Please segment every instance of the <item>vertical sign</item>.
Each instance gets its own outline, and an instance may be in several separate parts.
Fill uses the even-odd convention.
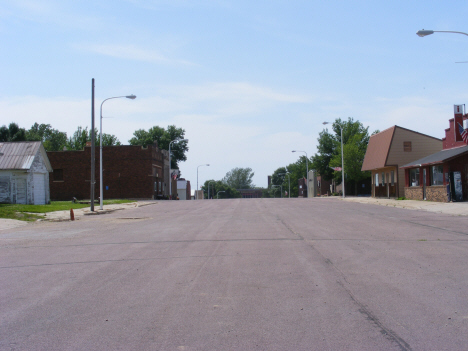
[[[463,139],[460,133],[458,125],[459,123],[463,128],[463,121],[464,109],[465,105],[454,105],[454,130],[455,142],[462,141],[463,141]]]

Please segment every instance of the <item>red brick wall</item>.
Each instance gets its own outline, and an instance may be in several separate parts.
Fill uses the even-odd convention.
[[[146,149],[139,146],[117,146],[103,147],[103,199],[128,198],[153,198],[154,193],[154,182],[164,182],[162,169],[163,165],[163,155],[157,146],[149,145]],[[51,200],[70,200],[74,197],[80,200],[90,198],[91,160],[91,147],[87,147],[82,151],[69,151],[47,152],[48,157],[53,169],[63,169],[63,181],[55,181],[52,173],[50,179],[50,186]],[[96,147],[95,166],[95,199],[99,198],[100,184],[99,148]]]
[[[454,122],[454,118],[453,118],[449,120],[449,126],[451,126],[447,129],[445,129],[445,138],[442,139],[443,143],[443,150],[452,148],[467,145],[462,141],[455,142],[455,135],[454,128],[456,127]],[[463,120],[468,119],[468,115],[464,115],[466,116],[463,116]]]

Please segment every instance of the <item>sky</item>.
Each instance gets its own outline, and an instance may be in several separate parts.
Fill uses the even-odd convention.
[[[208,179],[220,180],[234,167],[250,167],[254,173],[253,181],[256,186],[267,187],[267,179],[276,169],[297,161],[300,155],[291,150],[305,151],[310,158],[316,153],[317,139],[324,126],[321,122],[352,118],[359,121],[372,132],[396,125],[439,138],[443,138],[455,104],[465,104],[468,99],[468,63],[456,63],[468,60],[468,35],[437,33],[422,39],[415,34],[420,29],[468,32],[465,15],[468,11],[468,1],[373,1],[183,0],[96,0],[92,1],[46,0],[1,0],[0,9],[0,126],[15,122],[28,130],[35,122],[47,124],[71,136],[78,126],[91,127],[91,79],[95,79],[96,123],[98,127],[100,104],[106,98],[135,94],[137,99],[114,99],[103,103],[103,133],[114,134],[125,145],[136,130],[173,125],[185,129],[189,145],[186,162],[179,163],[182,176],[190,180],[193,189]]]

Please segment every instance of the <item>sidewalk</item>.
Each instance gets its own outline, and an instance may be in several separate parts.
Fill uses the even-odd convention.
[[[426,201],[408,200],[399,200],[382,198],[362,197],[355,197],[351,196],[343,199],[342,197],[328,197],[343,201],[385,206],[403,208],[413,210],[422,210],[430,212],[440,213],[458,216],[468,216],[468,202],[453,202],[447,203]],[[323,198],[328,198],[326,197],[320,197]]]
[[[157,204],[157,201],[151,201],[137,201],[129,203],[106,205],[105,204],[103,210],[99,210],[99,205],[95,206],[95,211],[91,212],[89,207],[74,210],[74,216],[75,220],[78,220],[84,216],[99,215],[109,213],[120,210]],[[70,209],[65,211],[61,211],[49,212],[45,214],[44,218],[39,221],[49,221],[53,222],[68,221],[70,220]],[[0,230],[10,229],[23,226],[28,225],[28,222],[19,220],[9,219],[0,218]]]

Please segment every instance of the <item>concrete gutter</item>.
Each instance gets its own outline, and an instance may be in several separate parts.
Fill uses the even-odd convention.
[[[383,198],[361,197],[352,197],[341,198],[343,197],[328,197],[330,199],[337,199],[342,201],[385,206],[402,208],[412,210],[421,210],[431,212],[447,214],[457,216],[468,216],[468,202],[453,202],[447,203],[427,201],[407,200],[400,200]],[[320,199],[326,199],[327,197],[320,197]]]
[[[134,202],[121,204],[104,205],[104,209],[101,211],[98,206],[95,206],[95,211],[91,212],[89,207],[78,209],[73,210],[74,214],[75,220],[78,220],[84,216],[93,215],[100,215],[114,212],[119,210],[123,210],[133,208],[140,207],[157,204],[157,201],[138,201]],[[70,221],[70,209],[65,211],[61,211],[49,212],[45,214],[43,219],[39,219],[39,221],[46,221],[55,222]],[[21,227],[30,224],[25,221],[16,220],[12,219],[6,219],[0,218],[0,230],[12,229],[17,227]]]

